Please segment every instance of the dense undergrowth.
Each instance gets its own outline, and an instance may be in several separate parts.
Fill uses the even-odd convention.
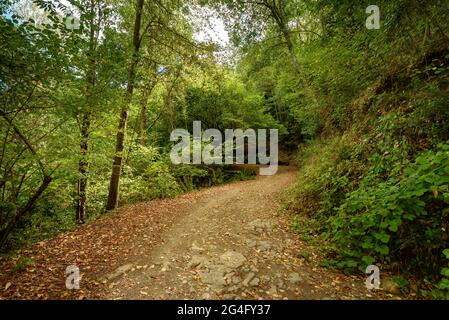
[[[306,127],[322,127],[318,134],[311,134],[308,142],[304,143],[299,154],[300,172],[296,186],[292,190],[290,209],[302,216],[293,224],[296,230],[310,240],[319,238],[326,254],[324,264],[351,272],[364,272],[368,265],[377,264],[385,271],[399,275],[397,281],[404,293],[409,292],[409,279],[419,283],[418,297],[449,298],[449,253],[449,56],[448,43],[441,34],[435,34],[434,40],[419,53],[414,50],[417,44],[410,38],[407,50],[403,39],[387,47],[397,57],[386,64],[385,73],[375,76],[360,89],[353,92],[345,92],[336,84],[327,81],[329,93],[336,97],[331,108],[320,106],[324,121]],[[348,77],[360,75],[356,65],[345,70]],[[334,49],[316,49],[319,54],[333,55]],[[311,219],[304,224],[304,215]],[[334,87],[339,89],[332,93]],[[425,19],[415,12],[416,16]]]

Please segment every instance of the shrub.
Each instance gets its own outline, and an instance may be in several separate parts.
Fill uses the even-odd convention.
[[[449,144],[440,144],[437,151],[428,151],[421,154],[412,162],[404,163],[397,163],[390,176],[381,182],[373,177],[377,167],[375,166],[365,175],[358,188],[349,194],[343,204],[338,207],[336,215],[329,219],[332,226],[332,236],[339,248],[338,256],[340,261],[337,265],[343,268],[352,268],[359,267],[362,271],[368,265],[378,262],[399,262],[404,269],[424,276],[428,276],[437,274],[444,262],[441,257],[441,251],[448,246],[449,234],[447,228],[449,216],[449,189]]]

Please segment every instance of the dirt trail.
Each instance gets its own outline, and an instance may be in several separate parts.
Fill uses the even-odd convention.
[[[102,297],[110,299],[337,299],[368,298],[372,297],[365,287],[363,278],[349,277],[316,267],[301,255],[302,245],[295,235],[289,230],[287,218],[278,212],[278,194],[295,181],[296,171],[290,167],[281,167],[277,175],[271,176],[260,176],[255,180],[235,183],[202,191],[194,204],[185,205],[178,208],[182,213],[174,224],[163,233],[160,242],[150,250],[148,254],[128,264],[124,264],[113,272],[106,275],[107,290]]]
[[[193,192],[171,199],[160,199],[126,206],[87,224],[26,248],[12,258],[0,258],[0,299],[274,299],[322,299],[383,298],[381,292],[371,293],[366,290],[364,277],[350,277],[317,267],[317,255],[307,247],[289,230],[289,218],[278,212],[279,204],[278,194],[296,180],[296,170],[290,167],[281,167],[275,176],[260,176],[255,180],[233,183]],[[69,264],[78,266],[82,277],[79,290],[66,290],[66,268]],[[27,265],[22,261],[33,261]]]

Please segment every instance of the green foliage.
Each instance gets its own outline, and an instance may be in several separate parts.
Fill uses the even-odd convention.
[[[184,192],[193,190],[197,187],[209,186],[220,183],[221,179],[221,171],[217,172],[213,167],[209,168],[205,166],[201,166],[185,164],[173,166],[172,165],[171,169],[176,180],[181,187]]]
[[[218,81],[214,87],[193,87],[187,88],[184,107],[187,111],[186,119],[179,124],[188,122],[190,125],[194,121],[201,121],[204,128],[215,128],[223,131],[226,129],[235,128],[246,129],[271,128],[280,130],[280,134],[286,134],[285,128],[275,120],[265,107],[261,96],[256,92],[247,87],[237,78],[231,74],[224,72],[223,79]]]
[[[293,208],[310,215],[310,223],[293,223],[294,229],[306,239],[314,241],[320,234],[334,245],[331,255],[334,266],[350,271],[358,269],[363,272],[368,265],[380,262],[384,265],[399,264],[403,272],[408,272],[414,275],[431,279],[435,282],[445,261],[441,256],[441,251],[446,248],[449,240],[446,229],[449,218],[449,143],[439,144],[436,150],[423,151],[412,161],[406,157],[406,143],[394,139],[394,128],[397,124],[397,117],[392,116],[380,119],[377,130],[388,133],[381,135],[377,134],[377,143],[373,149],[373,140],[365,140],[349,143],[350,139],[348,135],[330,140],[326,145],[316,142],[308,146],[300,161],[301,169],[298,184],[294,187],[295,197],[291,204]],[[368,164],[356,159],[367,158],[371,154]],[[316,153],[320,147],[322,153]]]
[[[355,191],[348,193],[346,200],[337,210],[337,214],[330,219],[333,228],[332,233],[335,240],[341,250],[339,254],[346,258],[338,265],[344,267],[354,267],[358,266],[362,269],[373,262],[400,261],[410,270],[418,271],[422,274],[431,274],[442,265],[439,253],[446,247],[448,239],[444,229],[448,216],[447,204],[449,203],[449,145],[441,144],[438,152],[430,151],[420,154],[414,162],[406,163],[402,169],[399,162],[391,171],[390,177],[381,182],[373,178],[372,171],[378,171],[383,169],[375,165],[371,171],[366,174]]]
[[[437,289],[433,290],[432,294],[435,298],[446,299],[444,300],[449,300],[449,249],[445,249],[442,253],[446,259],[446,262],[448,262],[446,266],[442,268],[440,273],[442,277],[438,285]]]
[[[276,128],[280,130],[282,147],[291,151],[301,144],[299,163],[301,167],[298,183],[291,189],[292,200],[288,207],[304,215],[295,219],[293,227],[306,240],[328,242],[329,262],[347,270],[363,270],[366,265],[380,262],[439,285],[433,295],[447,298],[449,284],[448,249],[449,121],[449,52],[447,37],[449,16],[446,1],[380,0],[381,30],[368,30],[365,26],[367,0],[356,5],[350,0],[260,1],[200,1],[212,5],[226,5],[223,16],[233,15],[231,37],[239,48],[235,68],[217,62],[213,46],[193,43],[193,29],[184,15],[172,14],[188,8],[182,0],[145,1],[142,25],[158,20],[159,28],[148,27],[141,36],[138,53],[133,56],[131,46],[135,13],[134,2],[67,1],[80,17],[80,30],[68,30],[62,20],[69,4],[58,1],[39,0],[35,9],[20,13],[13,1],[0,2],[0,33],[4,40],[0,45],[0,245],[6,250],[51,236],[75,225],[74,213],[81,200],[80,181],[87,182],[86,217],[93,220],[104,211],[115,144],[117,114],[122,108],[121,119],[130,120],[125,139],[120,198],[121,204],[173,196],[196,189],[226,182],[253,178],[253,172],[229,170],[224,166],[172,165],[168,158],[170,132],[175,128],[191,129],[192,121],[201,120],[204,128]],[[51,184],[33,200],[47,174],[52,176]],[[132,90],[125,90],[130,78],[135,76]],[[134,70],[128,68],[132,56],[137,59]],[[403,288],[407,280],[398,278]]]
[[[327,217],[331,214],[334,207],[338,206],[345,197],[346,193],[353,189],[361,172],[365,169],[365,164],[361,156],[363,146],[357,143],[357,137],[349,134],[331,139],[325,143],[318,140],[311,142],[300,150],[300,155],[299,164],[302,169],[300,170],[297,183],[294,187],[295,196],[291,205],[295,208],[302,208],[301,211],[311,216]]]

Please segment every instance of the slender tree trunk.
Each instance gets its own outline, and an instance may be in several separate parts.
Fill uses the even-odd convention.
[[[20,220],[24,219],[24,217],[30,214],[34,206],[37,201],[48,187],[52,180],[51,176],[44,176],[40,186],[35,192],[28,200],[26,204],[19,210],[16,213],[13,219],[6,226],[6,227],[0,230],[0,247],[5,243],[9,235]]]
[[[166,111],[167,111],[169,123],[169,130],[171,133],[174,129],[174,114],[172,109],[171,98],[171,90],[170,93],[167,93],[164,99],[164,106]]]
[[[90,12],[92,16],[90,20],[89,50],[88,54],[89,58],[89,64],[86,79],[87,83],[86,90],[86,101],[88,110],[85,110],[82,116],[80,127],[80,158],[78,168],[79,177],[78,182],[78,203],[76,213],[76,221],[81,224],[84,223],[84,219],[86,212],[88,180],[88,174],[89,162],[87,158],[89,150],[89,142],[91,119],[91,111],[93,107],[92,103],[93,99],[93,93],[96,83],[96,57],[95,59],[96,41],[94,20],[95,18],[95,0],[91,0],[90,5],[91,5]]]
[[[307,95],[316,105],[318,105],[318,101],[315,93],[308,82],[303,73],[302,67],[294,50],[293,41],[292,43],[291,36],[290,32],[284,23],[278,23],[287,45],[288,50],[296,71],[300,78]]]
[[[133,43],[133,53],[131,62],[129,68],[127,90],[125,100],[121,110],[116,139],[116,145],[109,190],[108,198],[106,206],[106,210],[112,210],[116,208],[118,204],[120,178],[123,158],[124,147],[129,105],[131,101],[134,89],[135,76],[136,76],[135,70],[138,62],[138,54],[140,46],[140,34],[142,14],[143,10],[144,0],[136,0],[136,13],[134,26]]]
[[[147,117],[147,102],[144,102],[141,106],[140,112],[140,116],[139,135],[139,141],[140,145],[145,146],[147,141],[146,137]]]
[[[50,174],[44,164],[39,157],[35,149],[29,140],[25,136],[21,131],[13,122],[4,111],[0,109],[0,115],[10,126],[17,137],[26,147],[29,151],[35,158],[42,172],[43,179],[39,188],[35,192],[28,200],[21,209],[15,209],[15,214],[11,221],[2,229],[0,229],[0,248],[6,240],[9,234],[18,223],[21,220],[27,215],[29,215],[35,204],[40,197],[48,187],[52,180]]]
[[[86,212],[87,196],[88,176],[88,172],[89,162],[87,159],[89,148],[89,141],[90,119],[90,114],[86,113],[83,117],[81,125],[80,158],[79,165],[79,169],[78,169],[80,177],[78,181],[78,204],[77,208],[76,217],[77,222],[81,224],[84,223],[84,219]]]
[[[261,4],[263,4],[270,12],[272,17],[275,21],[278,27],[286,42],[288,51],[297,73],[301,80],[307,96],[312,100],[315,105],[318,105],[318,101],[314,92],[303,73],[302,66],[298,59],[295,53],[290,31],[288,28],[286,19],[285,14],[285,2],[281,0],[278,4],[274,1],[263,0]]]

